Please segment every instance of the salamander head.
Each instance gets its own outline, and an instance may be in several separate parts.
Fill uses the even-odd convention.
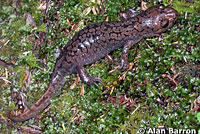
[[[168,7],[166,7],[163,5],[159,5],[152,7],[148,9],[144,12],[144,16],[140,18],[141,23],[143,28],[144,28],[144,35],[145,37],[149,37],[157,35],[166,31],[173,26],[178,17],[178,15],[177,11],[172,8]]]

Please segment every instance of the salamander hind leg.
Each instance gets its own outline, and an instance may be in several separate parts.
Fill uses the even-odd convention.
[[[90,76],[84,68],[85,67],[80,66],[76,66],[78,67],[76,68],[81,80],[85,83],[89,85],[94,84],[98,87],[99,87],[97,83],[98,82],[102,84],[103,84],[102,80],[98,77],[94,77]]]

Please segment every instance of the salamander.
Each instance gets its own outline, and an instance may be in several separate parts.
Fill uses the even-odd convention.
[[[131,47],[143,39],[149,37],[159,36],[161,33],[165,32],[174,25],[178,17],[177,11],[170,7],[166,7],[163,5],[159,5],[148,8],[146,11],[134,12],[131,10],[129,10],[127,15],[126,12],[121,14],[123,20],[112,22],[105,22],[91,25],[83,29],[74,36],[69,43],[65,46],[60,55],[57,59],[51,79],[50,83],[47,90],[44,94],[32,107],[21,114],[16,116],[8,112],[8,118],[15,122],[22,122],[34,117],[42,110],[44,110],[50,103],[51,98],[55,96],[56,91],[62,88],[65,84],[65,76],[69,75],[75,72],[79,74],[80,78],[84,83],[89,84],[97,84],[98,82],[102,83],[101,79],[97,77],[93,77],[88,74],[84,68],[85,65],[89,65],[102,58],[114,50],[123,47],[120,66],[121,68],[129,66],[128,59],[128,54]]]

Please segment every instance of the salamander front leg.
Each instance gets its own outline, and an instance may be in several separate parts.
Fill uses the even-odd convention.
[[[90,76],[84,68],[85,67],[79,66],[76,68],[81,80],[85,83],[89,85],[94,84],[98,87],[97,83],[95,82],[99,82],[103,84],[102,80],[100,78],[96,77],[94,77]]]
[[[122,52],[121,59],[121,63],[120,68],[124,68],[122,67],[127,68],[129,67],[128,56],[130,48],[136,43],[138,42],[129,40],[124,46]]]

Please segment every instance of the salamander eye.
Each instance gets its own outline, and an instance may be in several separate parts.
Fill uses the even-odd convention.
[[[163,10],[164,9],[164,5],[162,4],[160,4],[159,7],[159,9]]]
[[[163,20],[161,23],[161,27],[163,28],[167,28],[169,24],[169,21],[167,20]]]

